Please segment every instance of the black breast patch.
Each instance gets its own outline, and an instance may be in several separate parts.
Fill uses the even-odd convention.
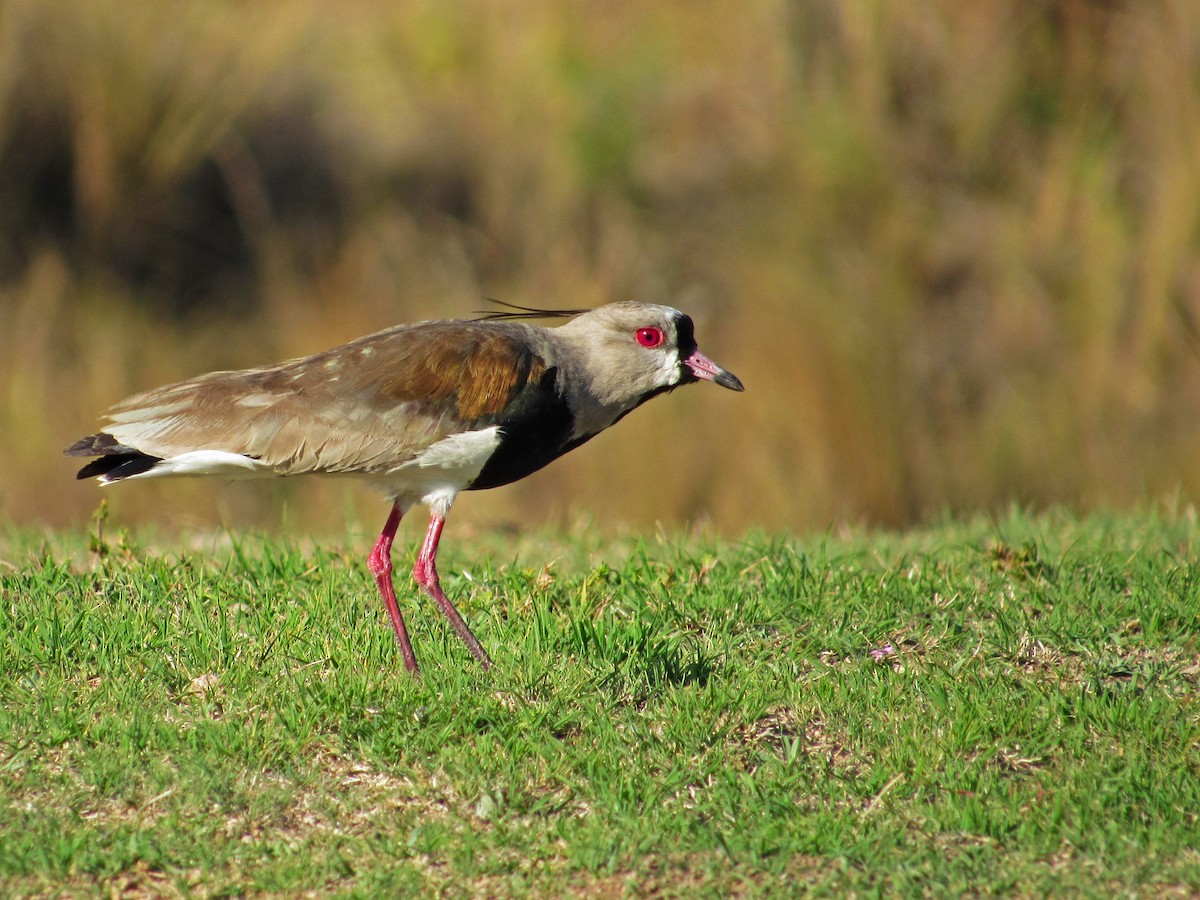
[[[466,489],[479,490],[502,486],[527,476],[582,443],[587,438],[572,440],[574,420],[565,397],[557,389],[558,368],[548,368],[536,383],[528,384],[496,421],[500,428],[500,442],[480,473]]]

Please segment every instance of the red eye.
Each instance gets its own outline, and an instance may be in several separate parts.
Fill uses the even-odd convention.
[[[664,335],[662,329],[655,327],[639,328],[635,333],[636,340],[642,347],[649,348],[655,348],[662,344],[664,340]]]

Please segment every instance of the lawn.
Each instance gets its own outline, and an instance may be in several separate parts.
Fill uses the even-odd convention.
[[[408,678],[362,560],[370,537],[323,544],[223,535],[204,545],[82,535],[10,534],[0,557],[0,887],[5,895],[193,896],[264,895],[635,896],[813,894],[1193,895],[1200,890],[1200,567],[1196,526],[1189,514],[1113,517],[1012,512],[899,532],[748,536],[736,542],[685,536],[610,539],[588,532],[447,540],[442,581],[498,665],[485,675],[430,604],[397,579],[424,676]]]

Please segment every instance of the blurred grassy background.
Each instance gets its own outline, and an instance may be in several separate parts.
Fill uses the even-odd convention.
[[[99,500],[59,451],[127,393],[215,368],[242,367],[304,354],[400,321],[471,314],[486,295],[526,304],[585,306],[626,298],[673,304],[696,317],[702,347],[746,382],[744,396],[701,385],[657,401],[528,482],[461,503],[454,517],[484,522],[595,520],[639,526],[710,519],[722,529],[816,527],[841,520],[891,524],[1012,501],[1120,506],[1169,495],[1192,501],[1200,492],[1200,11],[1195,2],[876,0],[560,3],[549,0],[322,4],[314,0],[136,4],[105,0],[1,0],[0,22],[0,516],[14,522],[80,523]],[[383,502],[334,482],[255,487],[160,481],[105,492],[121,521],[189,526],[222,521],[270,528],[281,520],[302,528],[378,527]]]

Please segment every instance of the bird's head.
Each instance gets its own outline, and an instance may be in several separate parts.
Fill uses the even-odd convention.
[[[658,394],[690,382],[706,380],[736,391],[745,390],[738,378],[699,351],[695,337],[692,320],[685,314],[671,307],[633,302],[612,303],[577,315],[556,331],[575,348],[589,377],[589,390],[604,404],[631,408]]]

